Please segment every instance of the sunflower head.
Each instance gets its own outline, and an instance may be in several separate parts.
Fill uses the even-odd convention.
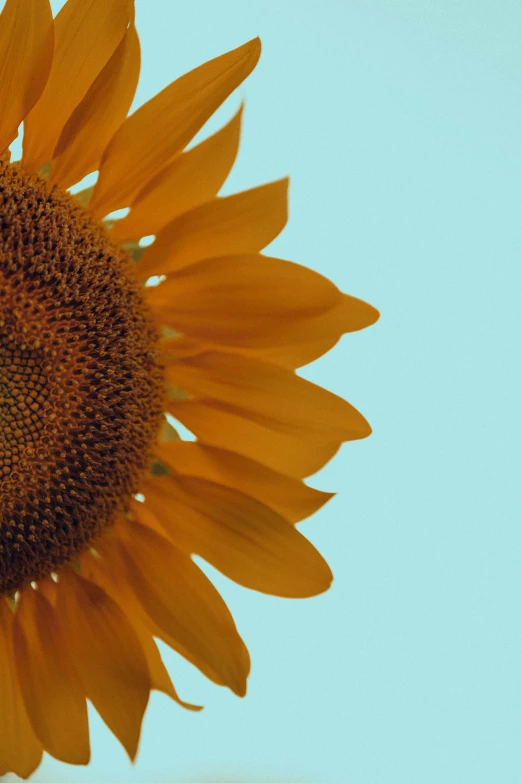
[[[254,69],[261,50],[257,38],[208,62],[175,81],[128,117],[141,65],[132,0],[69,0],[54,20],[47,0],[7,0],[0,17],[0,402],[0,670],[0,776],[11,771],[26,779],[46,753],[71,764],[86,764],[90,756],[87,699],[134,759],[143,717],[151,690],[160,690],[189,710],[201,709],[180,699],[164,666],[155,640],[160,639],[200,669],[213,682],[244,696],[250,664],[248,651],[221,596],[191,557],[196,554],[244,587],[283,597],[309,597],[328,589],[332,576],[327,563],[295,526],[322,506],[332,495],[307,486],[304,479],[322,467],[345,441],[366,437],[371,431],[364,417],[343,399],[301,378],[295,370],[327,352],[343,334],[372,324],[379,315],[370,305],[344,293],[316,271],[261,253],[284,227],[287,217],[287,178],[223,198],[219,194],[238,152],[242,109],[216,134],[186,149],[208,118]],[[23,159],[10,163],[9,148],[23,122]],[[78,192],[73,186],[95,172],[95,184]],[[184,441],[174,427],[178,421],[193,435]],[[120,220],[110,216],[124,207],[129,212]]]
[[[0,593],[11,594],[75,558],[114,518],[138,489],[141,473],[147,466],[162,416],[163,376],[159,363],[158,336],[142,290],[133,278],[130,257],[110,241],[106,231],[67,193],[6,162],[0,165],[0,291],[1,313],[0,356],[1,419],[0,486]]]

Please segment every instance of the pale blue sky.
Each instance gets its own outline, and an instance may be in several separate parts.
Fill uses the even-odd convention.
[[[135,768],[97,717],[92,715],[93,759],[89,769],[75,769],[47,759],[33,783],[193,783],[492,783],[518,783],[522,778],[522,542],[520,527],[520,329],[522,8],[506,0],[321,0],[194,0],[193,4],[161,0],[137,0],[137,22],[144,52],[138,104],[181,73],[259,34],[265,46],[259,68],[209,125],[206,133],[230,116],[241,96],[246,98],[243,145],[226,193],[291,174],[291,224],[270,251],[318,269],[347,291],[382,309],[379,325],[348,337],[329,355],[305,371],[306,376],[349,398],[370,420],[375,434],[367,441],[349,444],[312,484],[340,493],[326,508],[301,527],[331,562],[336,578],[329,594],[310,601],[286,601],[248,592],[216,576],[254,657],[248,697],[241,701],[209,683],[173,653],[165,656],[182,697],[207,706],[202,715],[187,714],[160,694],[152,697]]]

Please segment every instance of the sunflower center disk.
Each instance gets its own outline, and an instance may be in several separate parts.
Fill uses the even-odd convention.
[[[140,471],[146,466],[161,417],[163,380],[157,352],[157,335],[128,259],[108,241],[107,235],[69,195],[47,186],[39,177],[22,174],[17,167],[2,163],[0,167],[0,593],[10,594],[31,581],[37,581],[80,553],[112,520],[116,511],[137,491]]]

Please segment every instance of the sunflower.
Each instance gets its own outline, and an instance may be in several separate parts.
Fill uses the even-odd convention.
[[[69,0],[53,20],[48,0],[8,0],[0,17],[0,365],[2,437],[0,460],[0,772],[29,777],[45,753],[70,764],[88,764],[90,750],[86,700],[90,701],[133,760],[136,755],[143,715],[152,689],[164,692],[188,709],[200,709],[180,699],[161,660],[157,638],[178,652],[214,682],[244,696],[250,657],[223,599],[191,558],[197,554],[240,585],[276,596],[305,597],[326,591],[331,581],[330,568],[294,524],[315,512],[332,496],[302,482],[332,458],[342,442],[370,434],[366,420],[344,400],[296,375],[296,370],[329,350],[344,332],[362,329],[376,320],[377,312],[310,269],[260,253],[283,229],[287,218],[287,179],[229,196],[217,196],[237,156],[242,110],[215,134],[185,149],[210,116],[253,70],[261,52],[257,38],[177,79],[127,118],[141,67],[132,0]],[[11,163],[9,148],[24,123],[22,160]],[[68,189],[98,171],[95,186],[72,193]],[[175,418],[196,438],[183,441],[171,423]],[[123,219],[109,218],[120,209],[129,210]],[[145,249],[140,240],[155,237]]]

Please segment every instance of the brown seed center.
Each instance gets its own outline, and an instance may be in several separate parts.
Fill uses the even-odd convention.
[[[1,163],[0,168],[0,593],[8,594],[43,577],[79,554],[111,521],[138,488],[139,474],[147,463],[161,417],[162,399],[162,372],[158,361],[157,336],[140,288],[134,280],[130,260],[110,243],[106,233],[73,198],[34,176],[22,174],[17,166]]]

